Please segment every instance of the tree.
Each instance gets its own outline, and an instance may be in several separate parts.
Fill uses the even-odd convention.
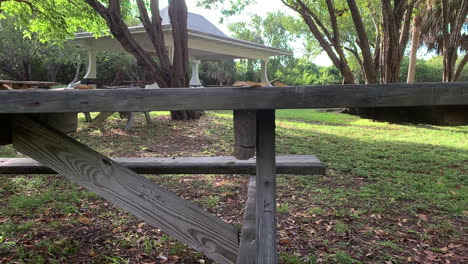
[[[187,21],[187,8],[184,0],[173,0],[169,2],[169,13],[172,29],[172,35],[174,42],[174,54],[170,54],[166,48],[164,38],[158,0],[151,0],[149,3],[150,9],[149,11],[144,0],[136,0],[141,21],[155,50],[157,60],[153,59],[150,53],[144,49],[133,36],[125,23],[123,18],[120,0],[110,0],[107,7],[97,0],[85,0],[107,23],[111,33],[120,43],[126,51],[134,56],[139,64],[148,71],[161,88],[168,88],[189,87],[188,68],[188,44]],[[171,115],[174,120],[184,120],[197,119],[201,116],[201,111],[172,111]]]
[[[298,38],[292,31],[290,26],[295,23],[294,18],[286,15],[281,12],[272,12],[266,14],[265,19],[257,15],[252,15],[250,21],[243,21],[229,24],[228,27],[234,37],[240,39],[266,45],[276,48],[287,50],[292,50],[290,43]],[[245,70],[239,72],[244,74],[239,76],[241,80],[260,81],[259,62],[249,59],[240,63],[245,64],[242,68]],[[268,76],[276,76],[276,73],[287,65],[292,66],[290,62],[294,60],[294,56],[279,56],[270,59],[268,63]]]
[[[235,61],[231,60],[222,60],[218,61],[206,61],[202,62],[201,67],[201,77],[204,81],[204,85],[205,84],[221,85],[220,86],[232,84],[235,80],[237,74]]]
[[[327,0],[323,1],[309,0],[280,0],[287,6],[299,14],[318,44],[329,57],[344,78],[343,83],[355,83],[356,78],[349,65],[349,55],[353,56],[360,65],[366,83],[374,83],[378,81],[379,75],[381,83],[398,82],[399,78],[399,69],[409,37],[410,24],[416,0],[373,0],[369,1],[359,0]],[[220,0],[207,0],[202,2],[206,5],[213,6],[226,1]]]
[[[411,43],[410,56],[408,71],[407,78],[407,83],[414,83],[415,79],[416,67],[417,58],[416,57],[418,48],[420,44],[420,33],[422,21],[422,17],[420,12],[418,12],[415,16],[413,20],[412,31]]]
[[[32,39],[29,41],[23,41],[23,34],[15,28],[15,21],[13,17],[7,17],[9,18],[2,19],[0,25],[0,33],[2,37],[2,41],[0,41],[0,71],[10,79],[17,80],[32,80],[32,65],[41,61],[41,52],[40,44],[36,39]]]
[[[464,0],[444,0],[442,1],[435,1],[431,2],[425,15],[421,33],[423,42],[428,49],[443,55],[443,82],[457,81],[462,73],[464,67],[468,62],[468,34],[466,33],[468,29],[468,1]],[[459,51],[465,52],[464,56],[456,66]]]
[[[1,0],[1,6],[5,12],[20,15],[23,25],[27,25],[28,32],[37,32],[43,40],[64,39],[71,37],[78,29],[84,29],[99,35],[105,34],[106,23],[111,34],[118,40],[126,51],[136,58],[137,63],[148,71],[153,79],[162,88],[188,87],[189,82],[188,75],[188,46],[187,23],[187,8],[184,0],[172,0],[169,4],[169,14],[171,21],[174,44],[174,54],[170,54],[165,46],[164,38],[158,0],[136,0],[138,12],[142,23],[155,50],[155,56],[143,49],[136,39],[132,36],[125,21],[127,16],[133,11],[130,0],[110,0],[105,4],[98,0],[39,0],[35,1],[23,0]],[[171,111],[172,119],[178,120],[197,119],[201,116],[201,111]],[[32,21],[27,19],[28,15],[33,17]]]
[[[77,66],[82,63],[82,52],[71,45],[56,45],[49,43],[43,43],[38,40],[37,34],[32,34],[29,38],[24,38],[23,34],[16,25],[17,19],[14,17],[8,16],[0,20],[0,33],[2,37],[0,44],[0,71],[5,77],[9,79],[26,81],[29,80],[58,81],[58,78],[65,79],[70,76],[70,72],[75,72],[74,63]]]
[[[73,38],[76,31],[85,30],[91,32],[97,36],[101,36],[107,34],[105,21],[95,13],[91,7],[82,0],[0,0],[0,15],[8,15],[13,17],[17,20],[16,26],[24,31],[27,37],[31,37],[32,33],[36,33],[37,38],[42,42],[51,41],[61,41]]]

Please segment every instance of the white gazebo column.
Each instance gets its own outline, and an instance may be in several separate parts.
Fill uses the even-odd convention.
[[[200,87],[202,86],[201,82],[199,78],[199,70],[200,60],[192,60],[192,76],[189,84],[192,86]]]
[[[266,60],[261,60],[261,83],[267,83],[266,87],[267,86],[271,86],[271,84],[269,82],[267,72],[267,67],[268,59]]]
[[[84,77],[85,78],[96,78],[97,74],[96,67],[96,51],[94,50],[88,50],[88,59],[87,72]]]
[[[97,75],[96,58],[96,51],[94,50],[88,50],[88,58],[87,71],[84,77],[83,76],[84,79],[88,78],[95,79]],[[86,122],[91,122],[92,120],[91,116],[89,112],[84,112]],[[95,84],[88,85],[94,89],[98,88],[97,87],[97,85]]]

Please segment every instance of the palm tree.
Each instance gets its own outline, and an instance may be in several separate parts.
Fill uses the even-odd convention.
[[[428,2],[428,8],[424,16],[421,31],[421,41],[427,47],[429,51],[434,51],[438,54],[442,54],[444,58],[443,63],[444,68],[443,79],[444,82],[450,82],[457,81],[464,67],[468,62],[468,21],[467,17],[468,11],[468,0],[434,0]],[[464,56],[458,64],[456,65],[459,56],[459,52],[465,52]]]
[[[221,86],[226,84],[231,83],[235,80],[236,70],[236,66],[234,60],[223,60],[219,61],[207,61],[203,62],[201,67],[203,72],[202,76],[206,79],[210,79],[215,81]]]

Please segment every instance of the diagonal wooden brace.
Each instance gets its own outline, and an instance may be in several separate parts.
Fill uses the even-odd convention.
[[[84,187],[163,231],[216,261],[220,263],[235,263],[238,249],[238,231],[229,224],[156,184],[142,176],[135,173],[60,132],[44,124],[24,115],[15,115],[12,124],[12,134],[13,144],[16,149],[67,177],[79,185]]]

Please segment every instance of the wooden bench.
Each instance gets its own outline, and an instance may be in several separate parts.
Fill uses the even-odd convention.
[[[323,108],[443,106],[468,105],[468,83],[426,83],[422,84],[386,84],[284,87],[231,88],[208,88],[85,90],[50,91],[32,90],[15,91],[17,90],[0,91],[0,119],[3,125],[0,131],[0,144],[13,144],[16,150],[32,158],[146,222],[209,257],[218,263],[229,264],[272,264],[277,263],[276,183],[277,163],[275,152],[275,109]],[[234,110],[235,158],[246,161],[255,154],[256,171],[250,182],[244,225],[239,238],[239,230],[234,226],[181,198],[153,182],[64,134],[64,130],[59,120],[50,118],[51,113],[104,112],[142,112],[160,110],[168,111],[179,110]],[[214,172],[215,164],[210,164],[210,171]]]
[[[112,159],[121,165],[137,173],[144,174],[255,174],[256,170],[256,159],[242,160],[238,160],[233,157],[183,157],[179,158],[118,158]],[[325,174],[326,168],[314,155],[291,155],[289,156],[277,156],[276,169],[278,174]],[[30,158],[0,158],[0,174],[56,174],[55,171]]]

